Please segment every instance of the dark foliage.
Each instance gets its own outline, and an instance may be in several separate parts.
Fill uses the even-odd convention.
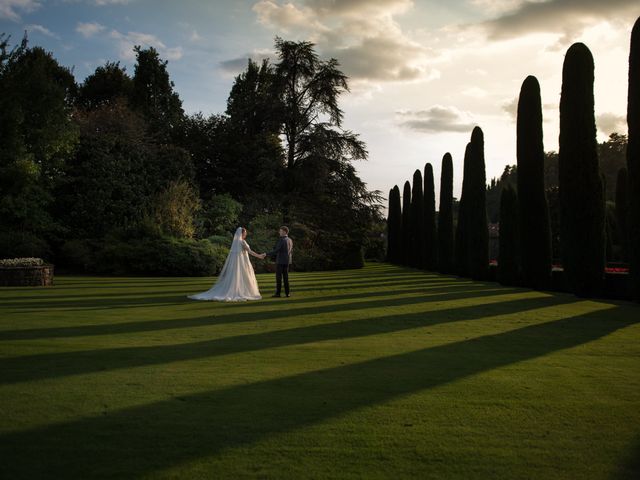
[[[389,208],[387,224],[387,261],[394,263],[398,263],[400,258],[402,221],[401,200],[400,191],[397,185],[390,190],[389,199]]]
[[[416,170],[413,175],[413,183],[411,199],[410,226],[411,224],[411,241],[412,249],[410,254],[409,265],[421,269],[424,265],[423,257],[425,240],[424,221],[424,203],[422,187],[423,187],[423,180],[420,170]]]
[[[629,65],[629,82],[627,120],[628,124],[628,134],[627,163],[629,187],[629,250],[631,262],[631,273],[633,280],[634,297],[636,301],[640,302],[640,17],[635,23],[631,35]]]
[[[437,255],[439,272],[447,274],[453,272],[453,201],[453,161],[450,154],[446,153],[443,157],[442,161],[440,191],[440,196],[438,216],[438,225],[437,232],[438,240]]]
[[[486,181],[483,132],[479,127],[475,127],[471,135],[469,161],[469,181],[467,185],[467,193],[465,219],[467,238],[467,259],[469,276],[476,280],[483,280],[487,278],[489,260],[488,255],[489,248],[486,203]]]
[[[93,109],[118,102],[120,103],[128,101],[132,94],[133,86],[133,82],[126,72],[126,68],[120,66],[119,62],[108,62],[103,66],[98,67],[95,72],[87,77],[79,89],[77,104],[80,107],[87,110]]]
[[[580,296],[594,296],[601,291],[605,259],[604,206],[603,186],[598,169],[598,162],[593,90],[594,76],[593,58],[588,48],[582,43],[576,43],[568,49],[564,62],[560,107],[559,172],[561,236],[562,258],[567,280],[573,292]]]
[[[620,247],[620,260],[628,262],[629,258],[629,207],[628,184],[628,172],[626,168],[621,168],[618,173],[616,184],[615,209],[615,219],[617,235],[617,242]]]
[[[433,271],[437,268],[437,250],[438,246],[436,226],[435,199],[435,192],[433,168],[431,164],[427,163],[424,168],[424,189],[423,194],[424,198],[423,207],[423,226],[424,232],[423,255],[423,268]]]
[[[542,109],[539,83],[535,77],[529,76],[523,82],[518,103],[517,124],[517,165],[518,169],[517,184],[519,231],[520,258],[523,284],[531,288],[543,289],[548,287],[551,269],[551,238],[548,209],[544,183],[544,156],[542,120]]]
[[[402,199],[402,218],[401,241],[401,247],[400,262],[404,265],[409,265],[411,255],[412,241],[411,206],[411,185],[409,181],[406,181],[404,185]]]

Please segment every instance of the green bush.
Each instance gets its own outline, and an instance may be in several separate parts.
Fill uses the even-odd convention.
[[[162,275],[177,276],[201,276],[212,275],[220,271],[228,253],[228,247],[214,245],[205,240],[179,239],[170,237],[134,239],[127,241],[116,239],[109,239],[96,255],[97,262],[95,266],[98,272],[118,275],[127,274]]]

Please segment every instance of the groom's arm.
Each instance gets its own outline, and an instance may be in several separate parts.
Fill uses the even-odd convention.
[[[273,250],[267,253],[267,256],[271,257],[275,257],[280,249],[282,248],[283,240],[283,238],[280,238],[277,243]]]

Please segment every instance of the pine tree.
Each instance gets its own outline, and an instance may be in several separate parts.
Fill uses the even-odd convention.
[[[455,236],[454,255],[455,271],[457,275],[465,277],[469,275],[468,264],[467,239],[468,235],[467,216],[467,204],[469,195],[468,191],[469,187],[471,154],[471,143],[468,143],[465,150],[463,170],[463,177],[461,197],[458,208],[458,215]]]
[[[387,261],[394,263],[398,263],[399,258],[402,222],[402,218],[400,194],[398,186],[396,185],[390,190],[389,199],[389,208],[387,225],[388,229],[388,238]]]
[[[433,168],[431,164],[427,163],[424,168],[424,216],[423,220],[424,236],[423,263],[424,268],[432,271],[436,269],[437,265],[437,246],[435,207],[435,200],[434,179]]]
[[[486,201],[486,180],[483,131],[478,127],[474,127],[471,137],[471,143],[469,169],[468,195],[466,200],[467,252],[468,271],[471,278],[475,280],[485,280],[488,273],[488,231]]]
[[[632,30],[630,46],[627,119],[628,125],[628,138],[627,155],[629,210],[629,251],[631,263],[631,274],[633,285],[634,299],[640,303],[640,18],[638,18]]]
[[[518,104],[517,125],[517,165],[518,211],[520,241],[520,258],[523,282],[525,286],[541,289],[548,287],[551,270],[551,239],[549,215],[544,183],[544,156],[541,99],[539,82],[534,76],[527,76],[522,85]]]
[[[518,200],[516,192],[509,183],[502,189],[500,201],[499,240],[498,275],[499,282],[504,285],[516,285],[518,280],[518,244],[520,240],[518,233],[518,227],[522,224],[518,222]]]
[[[423,219],[424,215],[423,208],[422,176],[420,170],[415,170],[413,177],[413,187],[411,201],[411,228],[412,234],[411,241],[412,249],[410,255],[410,265],[416,268],[420,268],[424,266],[423,257],[423,253],[425,240],[424,229],[424,223]]]
[[[438,230],[437,228],[438,242],[437,254],[438,262],[438,268],[441,273],[451,273],[453,269],[453,217],[452,213],[453,193],[453,164],[451,155],[447,153],[443,156],[441,172],[440,197],[438,217]]]
[[[560,109],[559,166],[559,181],[561,216],[561,240],[564,271],[569,285],[576,295],[586,297],[596,295],[601,291],[605,262],[604,195],[602,181],[599,174],[593,92],[594,76],[594,66],[592,54],[584,44],[576,43],[569,48],[564,61]]]
[[[409,261],[411,257],[411,250],[412,246],[411,241],[411,234],[412,230],[411,221],[411,184],[407,181],[406,181],[403,188],[402,207],[402,217],[401,240],[401,249],[399,257],[400,264],[409,265]]]
[[[621,259],[624,261],[628,261],[629,257],[628,253],[629,235],[628,221],[629,213],[628,182],[627,168],[622,167],[618,172],[616,184],[615,209],[616,224],[619,235],[619,242],[621,249]]]

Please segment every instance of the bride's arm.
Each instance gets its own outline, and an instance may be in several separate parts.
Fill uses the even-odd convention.
[[[262,255],[252,251],[250,247],[246,241],[243,241],[243,246],[246,251],[252,256],[262,259],[263,257]]]

